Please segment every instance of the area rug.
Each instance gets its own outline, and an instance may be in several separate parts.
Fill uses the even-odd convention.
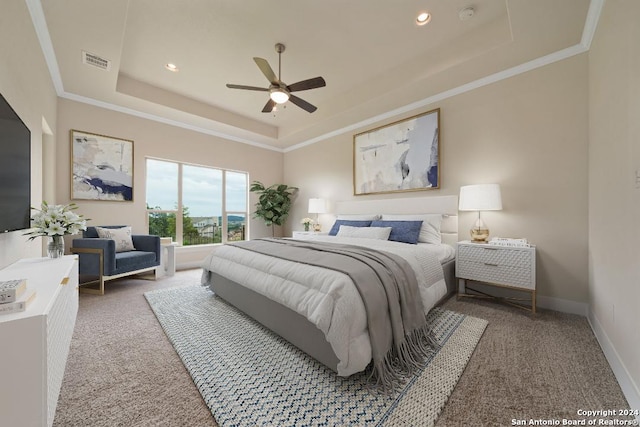
[[[425,368],[404,379],[402,387],[390,394],[372,392],[363,373],[342,379],[332,371],[216,296],[207,288],[200,285],[147,292],[145,296],[166,334],[176,350],[219,425],[223,427],[288,426],[432,426],[453,390],[487,325],[486,321],[439,308],[432,310],[428,319],[442,347],[428,358]]]

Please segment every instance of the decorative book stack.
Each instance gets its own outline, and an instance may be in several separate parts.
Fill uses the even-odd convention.
[[[20,312],[25,310],[29,304],[36,297],[36,291],[32,289],[28,289],[26,279],[16,279],[14,280],[0,281],[0,314],[6,314]]]
[[[531,247],[531,244],[524,238],[506,238],[497,237],[490,239],[489,244],[497,246],[514,247]]]

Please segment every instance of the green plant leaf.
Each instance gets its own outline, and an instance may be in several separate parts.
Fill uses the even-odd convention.
[[[258,194],[258,201],[255,206],[254,218],[258,218],[263,220],[267,226],[279,225],[283,225],[287,217],[292,204],[291,199],[298,189],[295,187],[291,187],[285,184],[274,184],[268,187],[258,181],[254,181],[250,187],[250,191]]]

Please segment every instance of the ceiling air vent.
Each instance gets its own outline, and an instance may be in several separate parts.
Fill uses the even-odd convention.
[[[111,65],[111,61],[100,57],[94,54],[88,52],[82,51],[82,63],[99,68],[103,70],[109,70]]]

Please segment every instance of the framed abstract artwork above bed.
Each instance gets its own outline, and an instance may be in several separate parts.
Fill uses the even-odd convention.
[[[358,134],[354,135],[353,146],[354,172],[353,177],[354,195],[428,190],[440,188],[439,147],[440,142],[439,133],[440,109],[435,109],[430,111]]]
[[[71,129],[71,160],[72,164],[71,199],[118,201],[133,201],[133,141]]]

